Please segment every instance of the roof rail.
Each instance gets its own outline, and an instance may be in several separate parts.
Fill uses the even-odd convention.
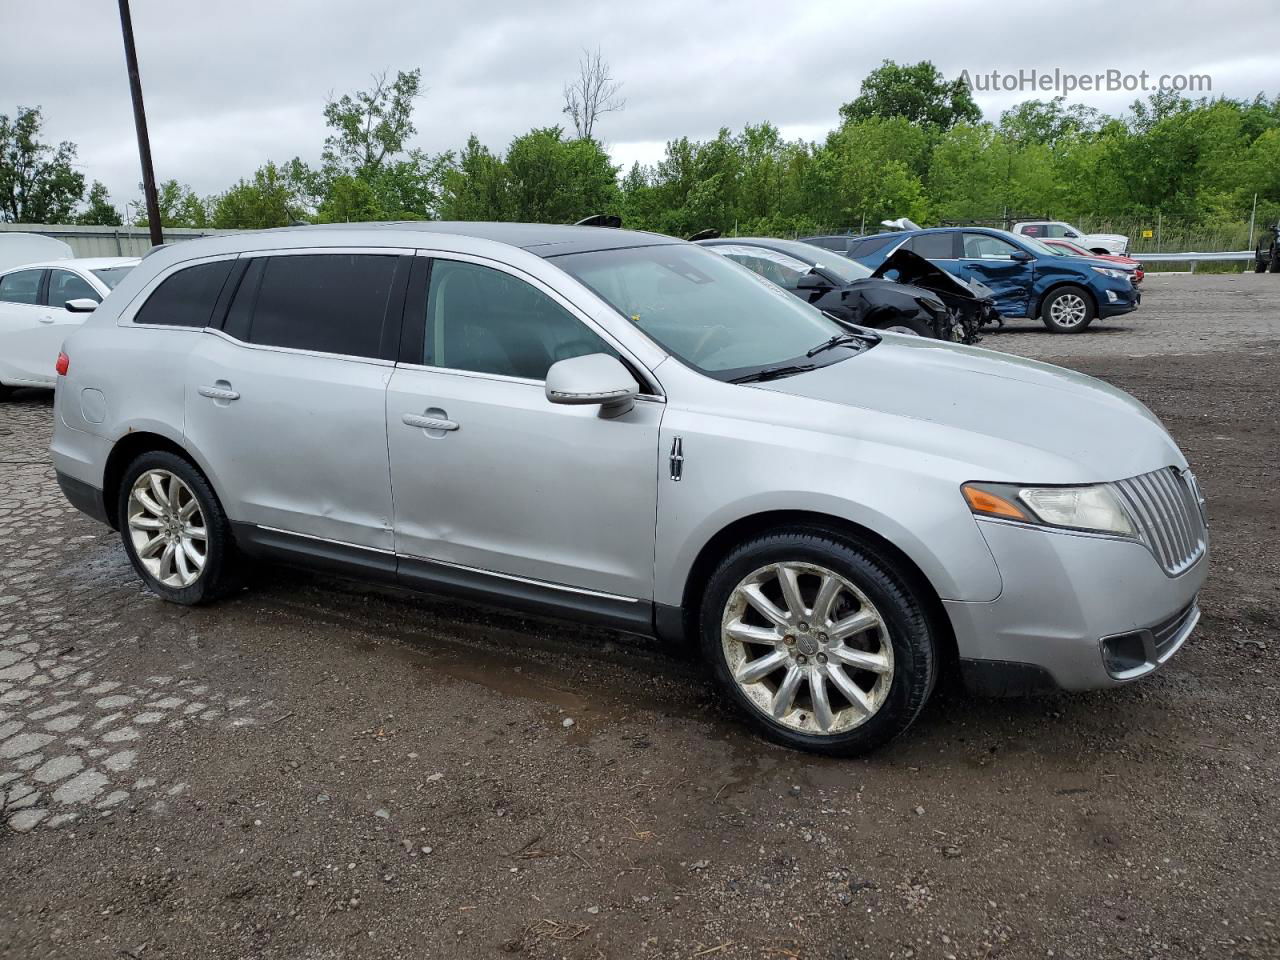
[[[694,242],[711,239],[716,239],[721,236],[721,232],[712,228],[710,228],[694,233],[685,239],[690,242]]]

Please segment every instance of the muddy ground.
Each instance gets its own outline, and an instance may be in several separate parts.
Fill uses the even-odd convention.
[[[47,463],[50,397],[31,391],[0,408],[0,798],[0,956],[7,958],[400,957],[661,958],[1280,957],[1280,697],[1280,560],[1275,549],[1280,508],[1280,277],[1151,276],[1141,312],[1078,337],[1055,336],[1024,322],[983,345],[1056,361],[1107,379],[1139,396],[1164,419],[1196,468],[1211,506],[1214,556],[1200,630],[1163,673],[1117,692],[984,702],[943,687],[905,738],[866,760],[827,762],[757,741],[710,692],[696,663],[648,641],[277,569],[230,603],[195,610],[164,605],[142,590],[114,536],[64,504]]]

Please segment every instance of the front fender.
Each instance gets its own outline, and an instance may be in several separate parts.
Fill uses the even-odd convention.
[[[832,438],[814,432],[767,426],[740,420],[718,420],[713,429],[698,429],[698,417],[670,409],[661,430],[664,451],[679,437],[684,458],[679,482],[664,474],[659,484],[655,560],[655,602],[681,606],[690,572],[701,551],[716,535],[738,521],[772,511],[799,511],[829,517],[866,528],[896,546],[921,570],[941,599],[995,600],[1002,588],[999,570],[955,483],[942,476],[916,472],[909,457],[897,459],[854,443],[831,443]]]

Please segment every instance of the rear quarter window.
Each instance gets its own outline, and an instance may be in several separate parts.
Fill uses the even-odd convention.
[[[223,286],[234,265],[235,260],[222,260],[183,268],[167,277],[150,295],[133,317],[133,324],[202,328],[208,325]]]

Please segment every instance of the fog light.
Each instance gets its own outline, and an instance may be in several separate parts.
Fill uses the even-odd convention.
[[[1106,291],[1109,302],[1115,303],[1119,301],[1119,298],[1115,291],[1110,290]]]
[[[1105,666],[1110,674],[1117,675],[1142,667],[1147,663],[1145,648],[1142,633],[1132,633],[1108,638],[1102,642]]]

